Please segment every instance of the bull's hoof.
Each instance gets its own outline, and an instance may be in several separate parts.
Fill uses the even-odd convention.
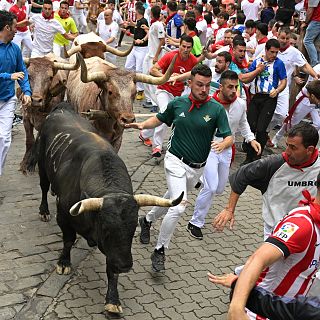
[[[121,314],[123,313],[123,309],[122,309],[121,305],[116,305],[108,303],[108,304],[105,305],[105,310],[110,313],[115,314]]]
[[[51,220],[51,216],[50,213],[39,213],[39,217],[41,221],[45,222],[49,222]]]
[[[56,272],[61,275],[66,275],[70,274],[71,270],[71,266],[69,265],[61,265],[57,264],[56,268]]]

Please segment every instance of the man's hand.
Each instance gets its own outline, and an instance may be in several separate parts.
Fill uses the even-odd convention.
[[[130,128],[137,129],[141,130],[144,129],[143,124],[141,123],[128,123],[130,124],[126,124],[123,126],[127,129]]]
[[[223,141],[218,143],[219,142],[213,141],[211,143],[211,148],[217,153],[221,153],[225,148],[225,143]]]
[[[18,72],[11,74],[11,80],[22,80],[24,77],[24,72]]]
[[[152,63],[154,64],[158,62],[159,58],[158,57],[154,57]]]
[[[304,79],[296,76],[295,75],[294,80],[297,85],[301,85],[305,82]]]
[[[259,63],[258,65],[257,63],[256,70],[258,70],[260,74],[262,72],[265,70],[265,64],[263,63]]]
[[[234,212],[228,209],[224,209],[213,219],[212,224],[213,228],[217,231],[223,231],[224,228],[229,221],[230,221],[230,224],[229,229],[232,230],[234,225],[235,220],[234,216]]]
[[[141,25],[141,27],[144,31],[148,31],[149,29],[150,28],[146,25],[145,24]]]
[[[279,93],[278,90],[273,88],[270,92],[269,95],[271,98],[275,98],[278,94]]]
[[[27,95],[25,95],[23,94],[21,99],[22,103],[22,106],[25,107],[31,105],[31,97]]]
[[[145,42],[141,39],[137,39],[133,41],[136,43],[134,44],[141,44]]]
[[[250,143],[252,147],[255,151],[257,154],[258,155],[262,154],[261,153],[261,147],[260,143],[255,140],[252,140]]]
[[[223,276],[215,276],[209,272],[207,273],[208,277],[208,280],[213,283],[219,285],[221,285],[228,288],[231,288],[232,283],[238,278],[238,276],[232,273],[221,275]]]

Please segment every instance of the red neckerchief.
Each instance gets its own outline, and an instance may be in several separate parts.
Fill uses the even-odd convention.
[[[188,97],[192,103],[190,108],[189,108],[188,112],[191,112],[194,108],[195,106],[198,110],[199,109],[201,105],[205,104],[207,102],[212,98],[209,96],[204,100],[198,101],[200,100],[195,100],[192,96],[191,92]]]
[[[58,14],[61,19],[65,19],[69,18],[70,14],[67,12],[68,13],[64,16],[61,15],[61,11],[59,9]]]
[[[159,21],[159,19],[156,19],[154,18],[150,20],[150,25],[151,25],[157,21]]]
[[[303,190],[302,193],[303,197],[304,195],[305,200],[300,200],[299,202],[299,206],[310,206],[310,215],[314,221],[315,223],[319,224],[320,220],[320,205],[314,202],[315,200],[315,198],[311,196],[310,192],[307,190]]]
[[[195,31],[191,31],[188,35],[188,36],[193,37],[197,35]]]
[[[175,16],[176,12],[173,13],[166,18],[165,23],[165,24],[169,24],[167,23]]]
[[[166,5],[162,5],[161,10],[166,10],[167,8],[167,6]]]
[[[43,16],[45,20],[52,20],[54,17],[54,12],[52,12],[52,14],[48,17],[44,16],[44,12],[42,12],[42,16]]]
[[[241,63],[237,61],[234,57],[235,56],[232,56],[232,60],[240,69],[244,69],[248,68],[248,63],[245,58]]]
[[[255,0],[248,0],[249,2],[250,3],[254,3]]]
[[[216,39],[216,36],[219,30],[224,28],[228,28],[228,27],[227,23],[223,24],[222,26],[218,26],[218,28],[214,30],[213,34]]]
[[[286,51],[290,46],[290,44],[285,47],[283,48],[280,47],[279,51],[282,52]]]
[[[262,44],[267,42],[269,40],[267,36],[263,37],[262,39],[258,40],[258,44]]]
[[[319,154],[318,149],[316,149],[310,158],[310,159],[303,163],[299,165],[292,165],[287,161],[289,161],[288,156],[284,151],[282,154],[283,158],[291,168],[299,169],[299,170],[303,171],[302,169],[309,166],[314,163],[317,159]]]
[[[212,98],[214,99],[225,107],[230,105],[232,103],[237,99],[237,96],[235,96],[235,98],[231,101],[220,100],[222,99],[220,98],[219,97],[220,90],[218,90],[213,94]]]
[[[196,18],[196,22],[203,21],[204,20],[203,16],[200,16]]]
[[[210,24],[207,24],[207,28],[212,28],[211,22]]]

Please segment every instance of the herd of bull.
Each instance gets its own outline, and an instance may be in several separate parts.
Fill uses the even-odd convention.
[[[78,233],[86,239],[89,246],[97,246],[106,257],[106,270],[108,281],[105,309],[111,313],[117,314],[122,313],[117,287],[118,273],[127,272],[132,268],[131,246],[137,223],[139,206],[175,206],[182,200],[183,194],[177,199],[169,200],[149,195],[134,195],[130,178],[124,163],[117,154],[121,144],[124,124],[134,121],[133,106],[136,92],[135,85],[136,81],[152,84],[159,84],[167,82],[173,70],[173,62],[164,76],[158,77],[130,72],[120,69],[104,60],[103,52],[108,51],[120,55],[127,55],[131,49],[124,52],[108,47],[101,39],[92,33],[76,38],[72,48],[65,54],[70,57],[70,62],[50,56],[39,58],[31,58],[26,61],[32,90],[32,105],[23,108],[23,121],[26,133],[26,152],[21,163],[21,169],[24,173],[33,171],[38,164],[42,197],[39,210],[41,221],[50,221],[47,196],[50,186],[52,194],[56,195],[57,211],[57,222],[63,233],[63,249],[58,261],[56,271],[60,274],[67,274],[71,272],[70,252]],[[90,109],[91,123],[80,115]],[[33,128],[39,131],[35,141],[33,133]],[[63,102],[66,93],[68,102]]]

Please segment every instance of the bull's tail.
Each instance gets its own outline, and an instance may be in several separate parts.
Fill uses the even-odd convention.
[[[26,160],[26,167],[27,173],[33,173],[35,172],[35,168],[37,164],[39,159],[40,149],[40,132],[39,132],[36,139],[34,144],[31,149],[30,152],[28,152]]]

